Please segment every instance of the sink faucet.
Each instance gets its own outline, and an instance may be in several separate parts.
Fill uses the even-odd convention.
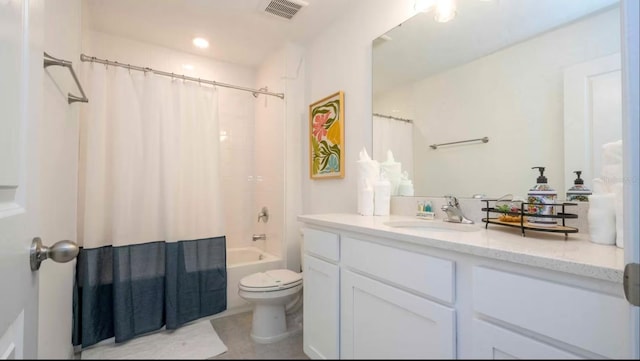
[[[447,218],[443,220],[447,222],[469,224],[473,224],[473,221],[465,217],[462,211],[459,207],[458,199],[452,195],[445,195],[446,201],[447,199],[447,204],[442,206],[441,209],[443,211],[447,214]]]

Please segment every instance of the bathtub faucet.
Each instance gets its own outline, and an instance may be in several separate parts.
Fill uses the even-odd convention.
[[[252,239],[252,241],[262,240],[266,240],[266,234],[262,233],[263,234],[253,234]]]

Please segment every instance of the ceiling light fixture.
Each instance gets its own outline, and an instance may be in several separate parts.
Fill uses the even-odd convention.
[[[415,0],[414,5],[414,9],[418,12],[428,12],[434,9],[435,13],[434,17],[435,21],[444,23],[449,21],[453,19],[456,15],[456,5],[455,0]]]
[[[443,23],[447,22],[453,19],[456,15],[456,5],[454,0],[437,0],[435,7],[435,15],[434,17],[435,21]]]
[[[435,4],[435,0],[416,0],[414,4],[414,8],[416,12],[427,12],[431,10],[431,9]]]
[[[209,47],[209,43],[208,40],[205,39],[200,37],[197,37],[193,39],[193,45],[199,48],[204,49]]]

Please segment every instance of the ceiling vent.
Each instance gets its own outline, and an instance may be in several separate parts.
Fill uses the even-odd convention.
[[[290,20],[293,16],[297,14],[301,8],[308,5],[308,3],[304,1],[298,0],[268,0],[266,7],[264,10],[267,13],[277,16],[281,18]]]

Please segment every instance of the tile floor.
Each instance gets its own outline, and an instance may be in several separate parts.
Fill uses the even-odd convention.
[[[287,316],[288,326],[289,330],[296,330],[287,339],[271,344],[259,344],[254,342],[250,337],[250,333],[252,321],[252,312],[250,311],[222,317],[210,320],[211,324],[222,341],[227,347],[228,351],[209,359],[221,359],[225,360],[234,359],[295,359],[308,360],[309,358],[303,351],[303,340],[301,320],[302,314],[301,308],[296,313]],[[81,359],[81,352],[76,352],[73,358],[77,360]]]
[[[228,348],[228,351],[210,359],[310,359],[303,353],[303,344],[302,331],[300,327],[296,327],[296,323],[300,323],[300,317],[294,314],[287,317],[289,325],[289,329],[298,329],[287,338],[281,341],[270,344],[260,344],[256,343],[250,338],[250,334],[252,319],[252,312],[246,312],[210,320],[212,325],[220,338]]]

